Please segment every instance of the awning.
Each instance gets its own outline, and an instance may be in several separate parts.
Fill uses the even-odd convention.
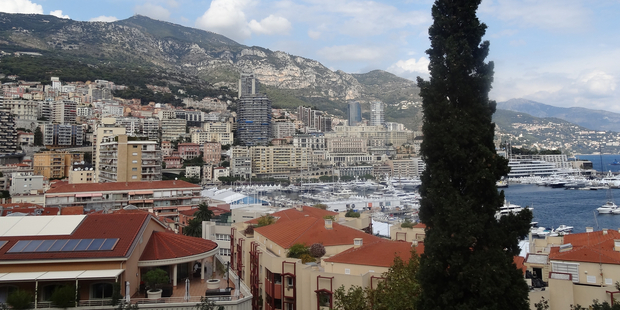
[[[153,191],[136,191],[135,193],[136,195],[140,195],[143,194],[141,195],[148,194],[153,194]]]
[[[92,197],[100,197],[104,194],[100,193],[96,193],[92,194]]]
[[[128,192],[128,195],[135,195],[135,192]]]
[[[93,194],[89,194],[91,193],[87,194],[76,194],[75,197],[92,197]]]
[[[61,271],[37,272],[15,272],[0,274],[0,283],[13,282],[47,281],[58,280],[69,280],[100,279],[108,279],[117,277],[125,271],[122,269],[114,269],[110,270],[83,270]]]
[[[155,201],[153,200],[144,200],[144,203],[152,203]]]
[[[111,278],[115,278],[119,276],[120,274],[124,272],[124,270],[122,269],[114,269],[110,270],[89,270],[85,271],[77,277],[81,280],[86,279],[92,279]]]

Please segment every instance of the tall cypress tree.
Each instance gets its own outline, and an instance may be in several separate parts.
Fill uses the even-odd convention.
[[[504,194],[496,189],[496,182],[510,171],[506,160],[496,154],[493,141],[494,129],[492,118],[496,104],[488,98],[493,76],[493,62],[485,63],[489,48],[489,41],[481,42],[487,27],[477,19],[476,12],[481,0],[436,0],[432,10],[434,22],[429,31],[431,47],[427,52],[430,59],[430,82],[417,78],[424,111],[424,141],[421,146],[421,154],[427,168],[422,175],[420,219],[427,227],[424,250],[418,275],[423,291],[418,305],[420,309],[528,309],[528,289],[521,271],[516,268],[512,258],[519,253],[518,238],[527,234],[532,216],[530,210],[496,220],[495,215],[504,201]]]

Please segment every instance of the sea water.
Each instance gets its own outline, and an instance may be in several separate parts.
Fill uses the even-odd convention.
[[[617,204],[620,203],[620,189],[602,190],[571,190],[533,185],[517,184],[510,184],[508,188],[504,188],[505,196],[506,200],[511,203],[519,205],[523,207],[532,207],[534,217],[533,221],[537,221],[539,226],[550,228],[555,228],[562,224],[575,227],[573,232],[585,232],[585,227],[592,227],[596,230],[605,228],[612,229],[620,229],[620,215],[606,214],[599,214],[595,209],[606,203],[608,198],[613,199]]]
[[[616,162],[620,162],[620,155],[608,155],[575,155],[575,158],[582,160],[588,160],[592,162],[594,170],[607,172],[609,171],[617,173],[620,172],[620,165],[613,165],[612,163]],[[603,169],[600,168],[603,167]]]

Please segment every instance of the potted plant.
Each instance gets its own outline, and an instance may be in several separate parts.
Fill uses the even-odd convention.
[[[149,299],[156,299],[161,298],[162,292],[161,288],[163,284],[167,284],[169,281],[169,277],[166,271],[162,269],[157,268],[149,271],[144,275],[142,280],[145,282],[147,289],[147,294]]]

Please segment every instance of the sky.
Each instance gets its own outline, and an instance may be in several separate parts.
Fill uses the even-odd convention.
[[[340,70],[350,73],[362,73],[379,69],[413,80],[418,76],[428,79],[428,59],[425,52],[429,47],[428,28],[432,23],[431,8],[434,1],[429,0],[197,0],[0,0],[0,12],[46,14],[83,21],[112,21],[128,18],[137,13],[156,19],[219,33],[247,46],[258,46],[316,60],[333,70]],[[488,26],[484,40],[490,40],[490,54],[486,59],[495,63],[494,84],[489,97],[500,102],[515,98],[524,98],[559,107],[583,107],[620,113],[620,0],[482,0],[478,13],[478,18]]]

